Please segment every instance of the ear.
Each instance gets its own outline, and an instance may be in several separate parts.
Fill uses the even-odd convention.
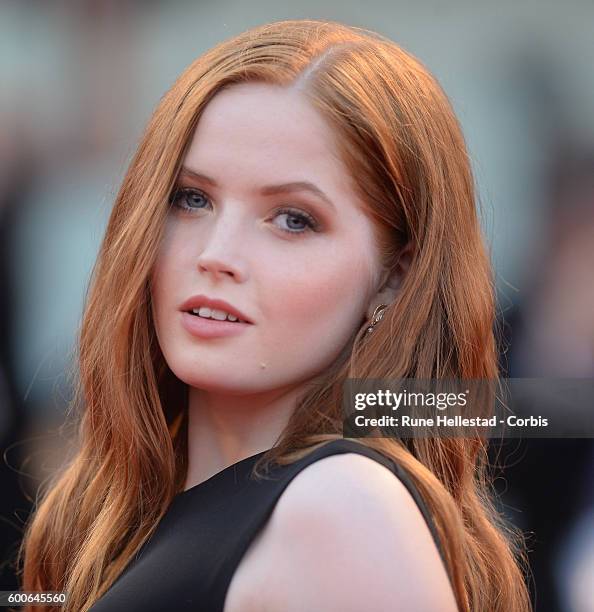
[[[410,266],[412,260],[413,250],[413,246],[412,242],[408,242],[401,252],[397,262],[393,269],[385,270],[382,275],[378,286],[379,290],[373,297],[367,310],[367,318],[370,319],[379,304],[385,304],[390,305],[394,300],[400,288],[402,282]]]

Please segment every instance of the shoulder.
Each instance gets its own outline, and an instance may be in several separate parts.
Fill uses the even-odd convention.
[[[322,458],[303,469],[288,485],[275,508],[267,530],[268,539],[264,561],[268,566],[268,576],[275,576],[273,587],[267,587],[265,609],[282,609],[286,610],[319,609],[347,612],[364,609],[385,610],[456,610],[446,572],[428,527],[414,500],[402,482],[387,468],[375,460],[361,454],[348,452]]]

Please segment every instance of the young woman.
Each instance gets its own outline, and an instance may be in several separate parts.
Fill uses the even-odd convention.
[[[135,154],[115,203],[93,276],[80,336],[80,444],[75,455],[41,498],[23,541],[23,590],[67,592],[66,612],[187,610],[240,611],[527,611],[530,607],[522,570],[521,538],[493,511],[485,472],[486,440],[464,438],[400,439],[382,438],[345,439],[342,435],[341,391],[346,378],[497,378],[492,279],[475,207],[472,177],[461,131],[446,96],[426,68],[392,42],[375,33],[332,22],[302,20],[263,24],[215,47],[194,61],[162,99]]]

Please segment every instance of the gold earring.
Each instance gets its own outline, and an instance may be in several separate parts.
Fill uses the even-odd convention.
[[[376,324],[382,319],[384,312],[388,305],[386,304],[381,304],[376,307],[371,318],[371,325],[367,328],[366,333],[368,334],[372,332]]]

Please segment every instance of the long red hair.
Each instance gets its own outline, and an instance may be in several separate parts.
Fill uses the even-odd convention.
[[[264,459],[287,463],[342,434],[342,387],[346,378],[498,378],[493,279],[478,220],[472,174],[461,128],[441,87],[420,62],[391,41],[373,32],[328,21],[294,20],[258,26],[212,48],[190,65],[161,100],[148,126],[119,191],[95,265],[80,332],[77,388],[73,406],[78,432],[76,450],[40,496],[21,546],[23,590],[69,592],[65,612],[85,612],[111,585],[142,544],[147,540],[185,480],[187,445],[187,407],[184,385],[171,373],[158,347],[151,315],[149,280],[166,218],[168,198],[202,110],[218,91],[235,83],[253,81],[300,89],[333,127],[344,162],[374,224],[387,268],[394,266],[400,250],[411,240],[415,251],[400,291],[371,336],[364,337],[364,328],[356,330],[338,360],[319,376],[299,403],[278,444]],[[485,440],[465,438],[398,439],[368,438],[358,440],[394,459],[407,469],[432,512],[446,554],[446,563],[460,611],[521,612],[530,610],[522,538],[493,508]]]

